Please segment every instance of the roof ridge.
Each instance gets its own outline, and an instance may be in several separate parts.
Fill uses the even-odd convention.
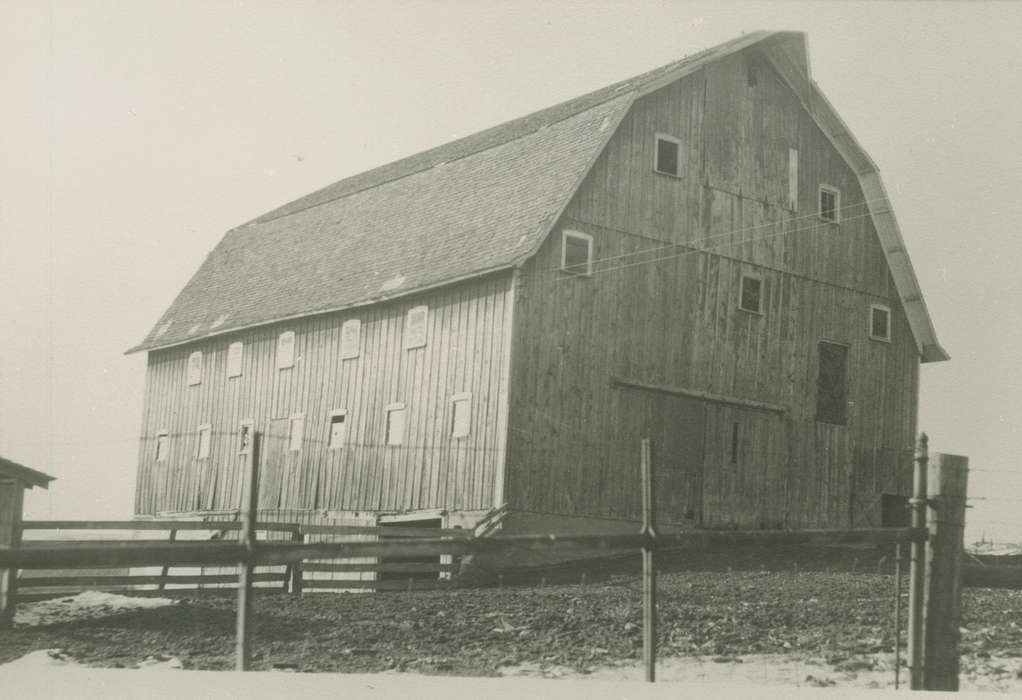
[[[282,219],[352,195],[409,177],[492,149],[560,123],[590,109],[607,103],[625,94],[639,90],[642,85],[669,74],[674,70],[730,45],[749,40],[755,35],[760,35],[760,39],[777,32],[762,30],[742,35],[724,43],[712,46],[610,84],[480,130],[461,137],[354,174],[324,186],[313,192],[286,203],[229,230],[233,232],[254,225]],[[503,130],[508,131],[503,137],[491,142],[484,140],[476,147],[439,162],[428,160],[422,166],[397,173],[393,176],[378,180],[370,180],[358,188],[319,200],[315,196],[332,188],[339,188],[342,184],[432,153],[437,155],[460,143],[489,134],[499,134]],[[529,120],[548,113],[555,118],[518,132],[510,127],[528,124]],[[312,199],[306,206],[290,208],[305,199]],[[563,115],[558,111],[567,108]]]
[[[577,110],[570,112],[555,120],[543,123],[532,129],[519,133],[510,135],[506,138],[442,161],[405,172],[390,178],[374,182],[336,196],[311,203],[307,206],[284,212],[276,216],[270,216],[276,209],[231,230],[236,230],[254,223],[266,223],[299,213],[390,183],[497,148],[573,118],[589,110],[615,100],[629,93],[621,90],[604,99]],[[536,114],[551,110],[607,88],[583,95],[502,123],[461,138],[465,139],[526,119]],[[384,168],[422,154],[421,152],[377,167]],[[456,139],[433,148],[440,149],[463,139]],[[320,191],[339,184],[351,178],[345,178],[321,189]],[[351,176],[356,177],[372,172],[378,168]],[[283,209],[289,205],[285,204],[277,209]],[[635,92],[634,88],[629,92]]]

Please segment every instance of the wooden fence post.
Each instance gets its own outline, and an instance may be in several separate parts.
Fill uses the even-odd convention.
[[[290,592],[295,595],[301,595],[303,591],[303,566],[301,561],[295,561],[291,566],[290,571],[291,573]],[[304,535],[299,525],[292,534],[292,543],[301,544],[304,542]]]
[[[962,562],[968,471],[968,457],[937,453],[931,465],[928,494],[929,514],[927,525],[931,533],[926,558],[926,579],[924,629],[924,689],[955,691],[959,689],[959,656],[958,649],[961,612]]]
[[[643,657],[645,669],[645,681],[655,683],[657,613],[656,608],[656,573],[653,544],[656,536],[655,525],[655,493],[650,438],[643,438],[641,446],[642,498],[643,516],[643,524],[641,534],[648,538],[642,549],[643,569]]]
[[[25,486],[15,479],[2,479],[0,483],[0,546],[16,549],[21,546],[22,536],[22,514]],[[12,627],[16,607],[19,569],[15,564],[8,567],[0,566],[0,629]]]
[[[261,436],[259,432],[253,432],[246,463],[246,477],[243,494],[242,511],[242,527],[240,533],[241,544],[245,547],[245,560],[239,563],[239,574],[236,637],[236,671],[245,671],[249,669],[251,654],[250,635],[253,605],[252,588],[253,579],[255,534],[258,503],[258,473]]]
[[[912,541],[910,555],[909,618],[908,623],[908,658],[910,669],[910,690],[923,690],[924,637],[923,612],[925,589],[925,542]],[[911,527],[922,528],[926,525],[927,506],[926,502],[927,484],[928,438],[924,432],[919,437],[916,448],[913,484],[913,496],[910,500],[911,510]]]
[[[161,591],[165,590],[166,583],[166,579],[169,574],[170,567],[166,565],[162,567],[161,574],[161,580],[158,586],[157,590]],[[177,529],[172,529],[169,531],[168,542],[176,542]]]

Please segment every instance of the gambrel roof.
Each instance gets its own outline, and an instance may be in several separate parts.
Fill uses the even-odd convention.
[[[343,180],[283,206],[228,232],[146,337],[128,352],[158,349],[268,323],[371,304],[512,267],[533,255],[557,220],[635,99],[724,57],[754,46],[776,65],[867,185],[876,169],[851,137],[829,132],[828,124],[843,125],[809,78],[804,34],[788,32],[756,32],[558,105]],[[889,207],[875,208],[873,215],[923,360],[947,359],[937,342],[901,238]]]

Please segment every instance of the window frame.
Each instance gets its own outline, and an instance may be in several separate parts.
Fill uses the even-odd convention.
[[[469,437],[472,431],[472,394],[468,392],[455,393],[451,398],[451,430],[450,434],[453,439],[463,439]],[[465,425],[464,432],[458,432],[458,404],[463,404],[467,413],[465,420]]]
[[[868,321],[868,337],[874,341],[890,343],[892,332],[891,323],[892,317],[891,308],[885,304],[871,303]],[[878,336],[874,334],[874,316],[879,311],[886,313],[886,336]]]
[[[429,309],[428,305],[423,304],[409,308],[405,315],[405,321],[403,331],[403,345],[406,350],[414,349],[424,347],[428,344],[428,331]],[[414,313],[421,313],[423,317],[422,326],[421,338],[417,338],[411,335],[410,330],[411,323],[410,320]]]
[[[407,429],[407,405],[403,402],[395,402],[385,406],[385,431],[384,438],[385,446],[390,447],[399,447],[404,446]],[[392,434],[392,413],[402,412],[402,418],[400,435]],[[395,442],[393,437],[398,437],[399,441]]]
[[[275,353],[275,365],[277,370],[293,368],[295,364],[297,339],[295,331],[289,330],[278,334]],[[291,337],[291,345],[290,356],[286,358],[287,362],[285,365],[285,357],[280,350],[285,337]]]
[[[341,360],[355,359],[359,357],[361,353],[361,330],[362,324],[361,319],[348,319],[341,324],[340,335],[340,349],[339,354]],[[347,328],[354,328],[354,334],[353,347],[346,347],[345,342]]]
[[[234,341],[227,346],[225,371],[228,379],[243,376],[244,343],[241,341]],[[238,348],[237,353],[236,367],[232,368],[232,348]]]
[[[166,463],[170,447],[169,435],[170,437],[169,429],[165,428],[160,428],[156,434],[156,443],[154,457],[154,461],[157,463]],[[160,448],[161,443],[159,438],[165,438],[163,444],[164,448],[162,451]]]
[[[755,273],[742,272],[741,274],[738,301],[738,308],[743,311],[761,316],[766,315],[763,309],[764,305],[764,296],[765,284],[762,275]],[[754,309],[747,308],[744,304],[744,292],[746,280],[753,280],[759,282],[758,308]]]
[[[592,277],[592,273],[594,253],[594,238],[591,234],[571,229],[563,229],[562,234],[560,265],[560,271],[571,276],[584,277]],[[567,265],[567,243],[569,238],[575,238],[584,240],[586,242],[587,252],[584,272],[574,269],[569,269]],[[576,269],[577,265],[572,265]]]
[[[821,183],[818,188],[817,207],[817,217],[824,222],[837,224],[841,223],[841,189],[828,184]],[[828,218],[823,214],[822,199],[824,192],[832,194],[834,198],[834,218]]]
[[[195,350],[189,354],[186,369],[186,386],[196,386],[202,383],[203,366],[204,362],[203,351],[199,350]],[[195,361],[197,357],[197,364]]]
[[[663,132],[655,132],[654,137],[653,162],[653,171],[658,174],[680,179],[683,177],[684,170],[683,151],[684,142],[679,138]],[[672,143],[677,147],[677,172],[670,172],[659,169],[659,154],[661,141]]]
[[[348,423],[347,419],[348,409],[332,409],[328,415],[328,424],[327,449],[341,449],[347,446],[348,442]],[[340,422],[344,425],[343,434],[339,443],[335,444],[333,441],[333,429],[334,423],[333,419],[339,416],[344,419]]]
[[[292,453],[301,451],[304,443],[305,435],[305,413],[294,413],[289,416],[288,421],[288,437],[287,452]],[[296,442],[296,434],[295,427],[296,423],[301,426],[298,435]]]
[[[211,423],[201,423],[197,429],[197,440],[194,457],[198,461],[206,461],[209,459],[212,447],[212,427]],[[207,436],[205,447],[203,451],[203,436],[204,432]]]

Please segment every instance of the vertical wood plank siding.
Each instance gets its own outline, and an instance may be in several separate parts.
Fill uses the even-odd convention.
[[[139,461],[136,513],[234,509],[240,503],[243,457],[238,454],[240,421],[250,419],[267,437],[263,452],[261,508],[396,511],[441,508],[464,510],[493,508],[508,419],[499,404],[506,399],[509,332],[504,321],[510,273],[452,286],[430,294],[339,313],[309,317],[150,353]],[[402,337],[407,310],[422,303],[429,307],[426,347],[405,350]],[[404,446],[385,446],[386,405],[403,401],[408,412]],[[451,396],[461,392],[471,392],[471,431],[466,438],[451,437]],[[354,318],[362,321],[359,357],[340,360],[341,324]],[[329,411],[346,408],[347,447],[328,449]],[[294,367],[276,369],[277,336],[288,329],[295,332]],[[288,418],[304,413],[306,437],[299,451],[287,450]],[[236,340],[244,343],[241,377],[226,376],[227,347]],[[196,386],[186,386],[186,358],[197,349],[203,352],[202,382]],[[213,425],[209,459],[197,460],[197,427],[205,422]],[[155,462],[155,439],[160,429],[170,431],[167,461]]]
[[[610,375],[784,405],[785,415],[706,403],[699,521],[687,524],[714,527],[772,527],[878,525],[880,492],[907,493],[918,388],[918,353],[855,177],[792,93],[766,63],[756,63],[756,85],[750,85],[746,72],[755,59],[739,54],[636,101],[539,253],[523,267],[516,301],[507,497],[512,510],[638,518],[638,457],[643,425],[621,390],[610,388]],[[828,340],[849,345],[847,426],[815,422],[817,341]],[[577,278],[557,271],[563,229],[575,229],[594,236],[594,276]],[[667,133],[683,141],[683,177],[677,178],[654,173],[654,133]],[[738,294],[742,272],[763,277],[763,315],[738,309]],[[816,217],[819,183],[840,188],[843,222],[834,225]],[[892,307],[891,343],[869,340],[867,332],[871,302]],[[798,212],[788,209],[788,148],[798,148]],[[740,423],[739,459],[731,464],[732,425]]]

